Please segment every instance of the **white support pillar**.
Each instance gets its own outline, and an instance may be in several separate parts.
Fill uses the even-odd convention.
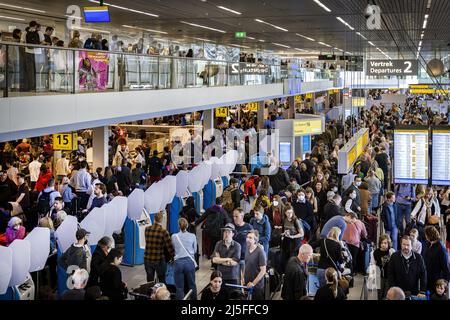
[[[210,140],[210,134],[207,134],[207,132],[211,134],[211,130],[210,132],[207,131],[214,128],[214,109],[210,109],[208,110],[204,110],[203,113],[203,139],[206,140]]]
[[[99,167],[104,168],[109,165],[108,160],[108,134],[109,130],[108,126],[98,127],[93,129],[93,164],[94,170]]]

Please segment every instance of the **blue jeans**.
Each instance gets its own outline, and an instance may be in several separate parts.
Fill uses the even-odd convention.
[[[197,290],[195,282],[195,266],[193,262],[189,257],[185,257],[174,261],[174,277],[176,288],[176,300],[182,300],[184,296],[184,289],[185,279],[187,280],[187,284],[190,291],[192,288],[191,300],[197,300]]]
[[[404,218],[406,220],[406,224],[410,223],[411,219],[411,204],[401,204],[397,203],[397,212],[396,223],[398,227],[400,234],[403,235],[404,231],[404,226],[403,222]]]
[[[399,231],[397,227],[395,227],[390,231],[386,231],[386,235],[387,233],[390,237],[392,241],[392,245],[395,250],[397,251],[398,249],[398,233]]]
[[[377,193],[373,194],[371,194],[372,199],[371,202],[371,208],[370,206],[371,212],[376,208],[379,206],[379,194]]]
[[[159,282],[164,283],[165,283],[166,279],[165,280],[167,268],[167,263],[163,260],[158,262],[154,262],[144,261],[144,264],[147,276],[147,282],[152,282],[154,281],[155,273],[156,272]]]

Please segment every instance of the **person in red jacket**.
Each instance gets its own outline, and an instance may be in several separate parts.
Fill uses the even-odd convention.
[[[47,185],[49,180],[53,177],[53,175],[51,170],[47,168],[47,166],[43,164],[40,169],[40,173],[38,179],[36,183],[36,188],[35,186],[36,191],[40,192],[44,190],[45,189]]]

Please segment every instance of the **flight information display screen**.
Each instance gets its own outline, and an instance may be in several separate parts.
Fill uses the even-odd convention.
[[[450,128],[434,128],[432,132],[432,185],[450,185]]]
[[[429,135],[427,127],[421,128],[398,128],[394,130],[394,182],[397,183],[422,184],[427,184],[429,177],[429,162],[428,149],[429,151],[428,138]]]

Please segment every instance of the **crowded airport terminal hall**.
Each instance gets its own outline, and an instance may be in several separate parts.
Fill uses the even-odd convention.
[[[386,300],[408,300],[410,306],[439,303],[450,298],[450,0],[106,0],[0,0],[0,305],[3,310],[16,300],[34,300],[33,305],[64,305],[66,300],[108,300],[155,304],[150,300],[168,300],[166,320],[195,315],[218,319],[228,311],[234,318],[249,315],[273,315],[294,300],[349,304],[351,300],[377,300],[380,305]],[[231,308],[218,309],[222,301]]]

